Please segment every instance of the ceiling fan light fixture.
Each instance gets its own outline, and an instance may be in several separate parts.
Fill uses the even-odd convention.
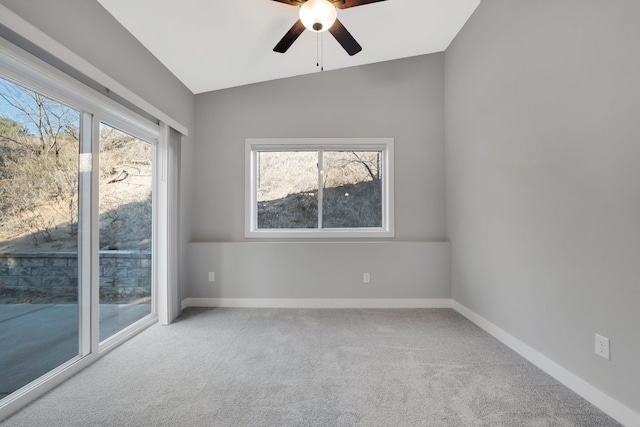
[[[299,14],[300,22],[309,30],[315,32],[323,32],[329,30],[336,20],[337,16],[336,8],[327,0],[308,0],[300,7]]]

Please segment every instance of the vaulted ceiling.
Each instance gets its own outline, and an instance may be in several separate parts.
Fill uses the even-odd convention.
[[[338,18],[364,49],[350,57],[329,33],[323,33],[320,41],[315,33],[306,30],[285,54],[277,53],[271,50],[298,18],[298,7],[271,0],[156,0],[152,2],[124,0],[98,0],[109,12],[194,93],[198,93],[310,73],[319,72],[317,65],[318,43],[323,46],[323,62],[325,70],[330,70],[444,51],[477,7],[481,0],[387,0],[338,11]]]

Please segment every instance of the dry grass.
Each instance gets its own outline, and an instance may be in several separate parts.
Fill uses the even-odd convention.
[[[78,141],[68,141],[57,157],[50,155],[46,157],[30,155],[27,151],[19,152],[9,143],[0,144],[0,176],[4,177],[0,183],[0,192],[4,198],[0,213],[2,219],[0,226],[0,252],[52,251],[75,251],[77,247],[78,189]],[[100,249],[110,249],[151,251],[151,217],[152,145],[105,126],[102,130],[101,143],[99,184],[100,198]]]
[[[103,127],[101,138],[100,169],[100,249],[151,251],[152,219],[152,145],[111,128]]]
[[[3,220],[0,224],[0,248],[6,250],[9,244],[23,248],[76,237],[77,213],[77,179],[78,145],[76,141],[67,141],[57,155],[50,153],[46,155],[40,154],[31,149],[38,142],[26,140],[27,147],[13,147],[6,142],[0,145],[0,177],[0,193],[2,197],[0,204],[0,216]]]

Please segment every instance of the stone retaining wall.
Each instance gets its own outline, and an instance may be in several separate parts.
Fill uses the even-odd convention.
[[[78,259],[76,252],[40,252],[38,253],[0,253],[0,303],[13,303],[26,302],[39,303],[56,302],[77,302],[78,274]],[[101,251],[100,256],[100,302],[127,302],[151,296],[151,253],[120,251]]]

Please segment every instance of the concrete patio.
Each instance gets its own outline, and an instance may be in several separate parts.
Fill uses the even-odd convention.
[[[0,398],[4,397],[65,362],[78,355],[79,349],[78,326],[78,304],[0,304]],[[100,339],[102,340],[149,314],[151,310],[150,304],[100,304]]]

